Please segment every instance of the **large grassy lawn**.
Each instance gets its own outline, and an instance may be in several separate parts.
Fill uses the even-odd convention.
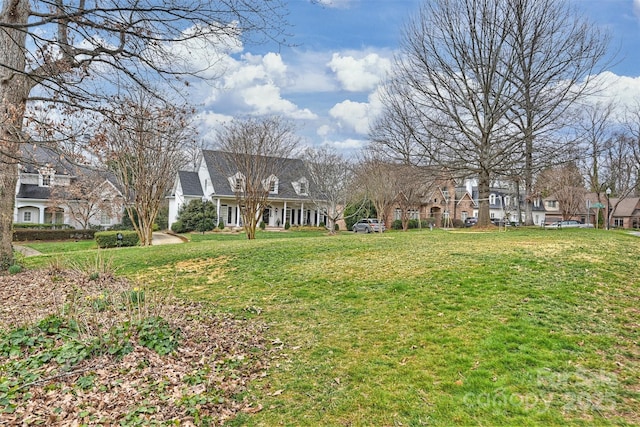
[[[634,425],[640,423],[640,238],[620,232],[593,230],[522,230],[503,232],[430,231],[390,232],[381,235],[301,233],[263,236],[253,241],[226,235],[205,236],[186,244],[143,248],[123,248],[100,252],[119,272],[145,285],[164,288],[187,298],[211,301],[219,310],[267,321],[274,346],[282,346],[268,376],[250,388],[264,409],[254,414],[244,414],[232,422],[238,425],[406,425]],[[93,262],[96,249],[26,259],[31,266],[45,265],[52,260],[70,256],[75,262]]]

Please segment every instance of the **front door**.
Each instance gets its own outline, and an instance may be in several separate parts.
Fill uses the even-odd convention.
[[[266,207],[263,212],[262,221],[267,225],[269,225],[270,213],[271,208],[270,207]]]

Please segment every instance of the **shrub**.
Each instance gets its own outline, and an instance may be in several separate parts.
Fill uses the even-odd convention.
[[[192,200],[181,208],[178,214],[177,220],[182,222],[183,231],[180,231],[181,233],[193,231],[201,231],[201,232],[213,230],[218,223],[218,219],[215,205],[210,201],[203,202],[199,199]],[[178,232],[172,227],[173,231]]]
[[[171,230],[176,233],[184,233],[188,231],[185,226],[182,220],[178,220],[171,225]]]
[[[338,224],[336,222],[334,225],[334,230],[336,231],[340,231],[340,228]]]
[[[31,241],[40,240],[44,241],[65,240],[89,240],[94,238],[94,234],[97,230],[82,230],[66,229],[62,230],[46,229],[38,229],[25,228],[21,229],[13,229],[13,241]]]
[[[223,230],[225,227],[224,221],[222,220],[220,220],[218,224],[218,229]]]
[[[266,223],[263,221],[261,221],[259,225],[259,227],[261,230],[265,230],[266,228]]]
[[[456,228],[464,228],[465,226],[465,222],[459,219],[454,219],[453,222],[453,227]]]
[[[139,242],[139,238],[136,232],[132,231],[106,231],[104,232],[99,232],[95,233],[95,239],[97,244],[99,248],[109,248],[123,246],[136,246]],[[121,235],[122,239],[118,239],[118,235]]]
[[[391,228],[395,230],[402,230],[402,221],[398,219],[396,220],[394,220],[391,225]]]
[[[285,230],[289,230],[290,228],[290,224],[288,220],[287,222],[285,222],[284,228]]]

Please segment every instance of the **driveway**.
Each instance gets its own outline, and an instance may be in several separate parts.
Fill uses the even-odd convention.
[[[183,243],[186,241],[183,238],[170,234],[162,232],[152,232],[152,245],[154,246],[158,245],[173,244]]]

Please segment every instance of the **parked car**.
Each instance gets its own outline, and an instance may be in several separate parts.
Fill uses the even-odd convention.
[[[465,227],[471,227],[477,224],[478,219],[476,218],[478,217],[469,217],[465,219],[464,223]]]
[[[545,228],[594,228],[593,224],[586,224],[576,220],[563,220],[561,221],[557,221],[550,224],[545,224]]]
[[[376,232],[384,232],[386,229],[384,222],[380,222],[375,218],[367,218],[363,219],[354,224],[352,228],[353,232],[363,232],[367,233]]]

